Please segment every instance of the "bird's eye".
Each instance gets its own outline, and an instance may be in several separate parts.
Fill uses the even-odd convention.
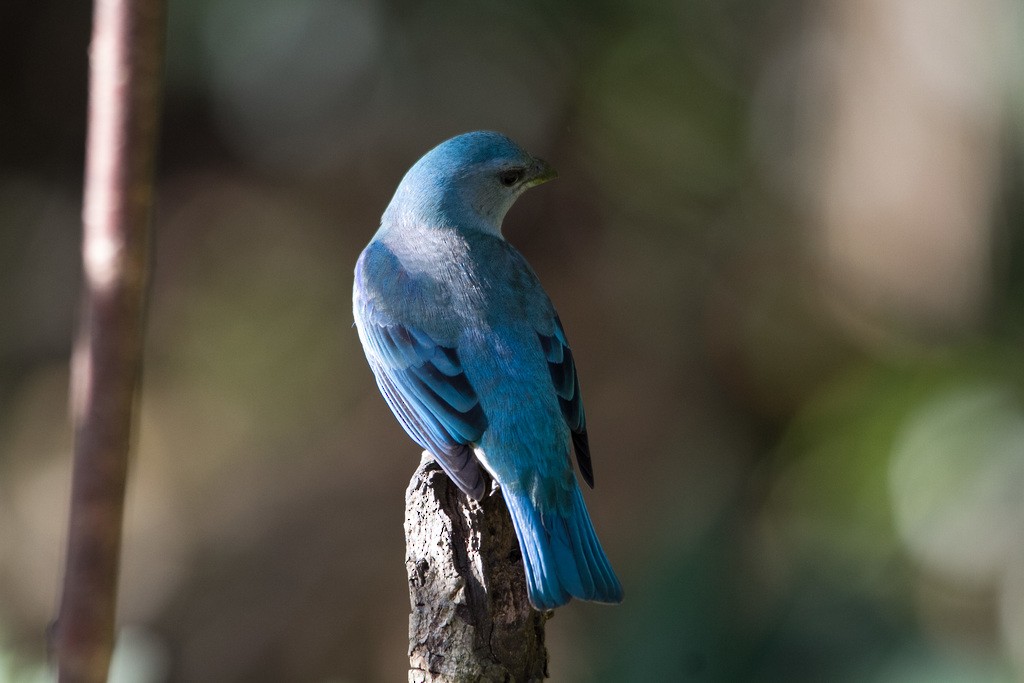
[[[523,169],[510,169],[501,172],[498,176],[500,183],[506,187],[510,187],[522,180],[524,173]]]

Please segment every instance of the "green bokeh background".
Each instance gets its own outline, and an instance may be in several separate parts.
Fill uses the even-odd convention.
[[[122,682],[404,681],[408,603],[403,562],[403,493],[419,455],[380,399],[350,323],[351,270],[405,169],[435,143],[469,129],[500,129],[558,168],[560,179],[523,197],[506,220],[505,235],[529,258],[554,299],[574,345],[590,424],[597,488],[586,494],[595,524],[627,591],[621,607],[570,604],[549,622],[550,671],[555,681],[1013,681],[1024,675],[1024,300],[1021,5],[1013,0],[799,2],[795,0],[481,3],[349,0],[170,0],[167,74],[144,383],[130,483],[115,680]],[[47,681],[44,633],[57,601],[70,470],[67,369],[80,286],[78,250],[90,7],[60,0],[4,0],[0,10],[0,681]]]

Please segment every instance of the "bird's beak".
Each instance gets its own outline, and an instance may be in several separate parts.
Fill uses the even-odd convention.
[[[530,169],[529,177],[523,185],[527,188],[542,184],[557,177],[557,171],[545,161],[536,157]]]

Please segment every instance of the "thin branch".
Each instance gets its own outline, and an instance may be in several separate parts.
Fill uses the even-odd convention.
[[[166,7],[164,0],[96,0],[90,58],[90,100],[83,216],[84,307],[72,362],[72,417],[74,425],[74,457],[68,542],[62,597],[54,634],[59,682],[89,683],[106,681],[113,643],[121,533],[132,416],[140,372],[148,257],[148,230],[153,194],[153,173],[160,99]]]

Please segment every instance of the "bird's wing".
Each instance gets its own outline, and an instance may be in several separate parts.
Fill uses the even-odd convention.
[[[584,411],[579,382],[572,354],[559,318],[553,311],[553,333],[549,335],[537,332],[548,364],[552,380],[565,420],[571,431],[573,444],[581,474],[591,489],[594,485],[593,471]]]
[[[503,239],[495,242],[503,252],[510,271],[508,276],[515,281],[520,300],[518,305],[521,318],[531,321],[538,336],[565,421],[571,432],[572,440],[581,475],[590,487],[594,487],[594,477],[584,410],[580,388],[572,352],[559,317],[532,268],[521,254]],[[491,263],[500,263],[502,259],[492,258]]]
[[[412,325],[400,323],[374,303],[375,296],[357,296],[359,326],[369,362],[384,397],[403,427],[418,444],[431,453],[456,484],[468,495],[480,500],[485,492],[485,482],[472,447],[481,437],[487,426],[487,420],[475,391],[467,379],[456,349],[439,344],[426,333]],[[357,268],[357,288],[362,279]]]

